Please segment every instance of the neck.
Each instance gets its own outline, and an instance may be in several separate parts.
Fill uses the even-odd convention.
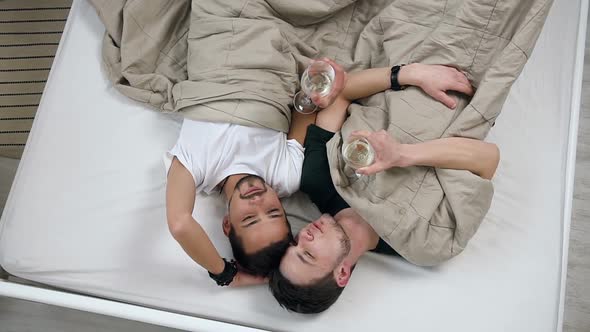
[[[235,174],[227,177],[225,182],[223,186],[223,189],[226,199],[229,200],[233,193],[236,186],[237,182],[248,175],[249,174]]]
[[[351,249],[349,254],[346,258],[350,263],[352,265],[356,264],[359,258],[366,252],[376,247],[379,240],[379,236],[367,222],[355,212],[350,207],[337,213],[334,218],[343,228],[350,240],[351,244]]]

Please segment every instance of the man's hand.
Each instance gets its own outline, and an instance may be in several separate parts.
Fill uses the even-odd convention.
[[[375,153],[375,162],[369,166],[361,168],[356,170],[356,173],[364,175],[371,175],[393,167],[404,167],[408,166],[405,156],[404,149],[404,145],[400,143],[389,135],[385,130],[382,130],[377,132],[361,131],[356,131],[351,134],[350,141],[356,137],[364,137],[369,142]]]
[[[491,180],[496,170],[500,159],[499,148],[494,144],[474,139],[459,137],[449,137],[413,144],[401,144],[393,138],[386,131],[382,130],[375,133],[364,131],[353,132],[350,137],[364,137],[371,145],[375,152],[375,161],[372,165],[356,170],[356,173],[370,175],[394,167],[425,166],[446,169],[467,170],[485,179]]]
[[[239,272],[235,275],[233,280],[229,286],[231,287],[235,287],[250,286],[263,284],[268,282],[268,278],[261,277],[252,275],[247,273],[243,271],[237,271]]]
[[[464,73],[452,67],[440,65],[428,65],[415,63],[403,67],[399,74],[399,80],[401,85],[412,85],[420,87],[422,90],[435,99],[441,102],[449,108],[454,109],[457,105],[457,101],[446,93],[448,91],[455,91],[463,93],[471,97],[474,92],[473,88]]]
[[[323,58],[319,60],[326,62],[332,66],[335,72],[334,80],[333,80],[331,89],[329,94],[323,97],[316,93],[312,94],[310,97],[315,105],[316,105],[320,108],[326,108],[332,104],[335,100],[338,95],[342,92],[346,84],[347,75],[343,68],[338,64],[332,60],[328,58]]]

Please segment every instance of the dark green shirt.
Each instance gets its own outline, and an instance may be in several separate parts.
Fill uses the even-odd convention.
[[[333,216],[342,210],[350,207],[344,199],[339,195],[334,186],[331,178],[327,153],[326,144],[334,135],[334,133],[323,129],[313,124],[307,128],[307,133],[304,145],[305,149],[300,190],[306,193],[322,213],[327,213]],[[376,248],[372,251],[383,254],[400,256],[384,241],[381,238]]]

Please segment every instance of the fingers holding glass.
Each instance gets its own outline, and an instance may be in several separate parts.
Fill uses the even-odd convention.
[[[335,77],[336,73],[334,67],[328,62],[321,60],[313,60],[303,74],[301,80],[301,90],[294,97],[294,107],[296,111],[306,114],[313,113],[318,109],[318,105],[324,107],[328,101],[323,98],[330,95]],[[315,100],[318,104],[314,103]]]

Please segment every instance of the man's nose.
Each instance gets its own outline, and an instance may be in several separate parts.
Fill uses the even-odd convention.
[[[308,241],[312,241],[314,239],[313,235],[309,229],[307,229],[303,231],[304,238]]]

